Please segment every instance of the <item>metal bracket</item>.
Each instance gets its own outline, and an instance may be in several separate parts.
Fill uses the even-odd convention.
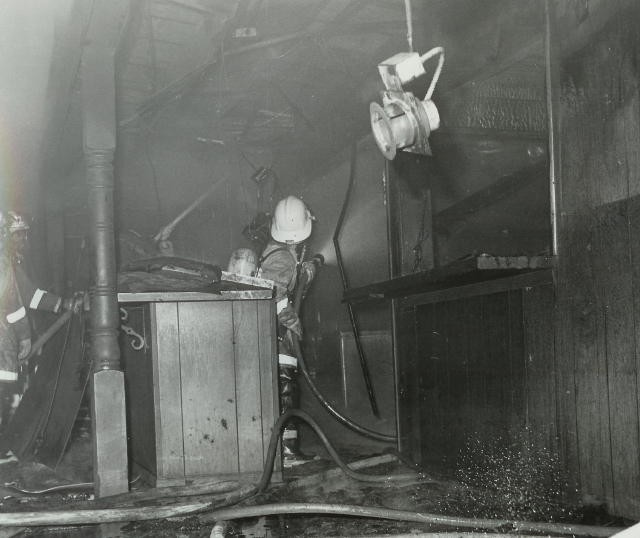
[[[121,323],[120,328],[126,335],[130,337],[130,345],[134,350],[139,351],[146,348],[147,346],[145,338],[143,336],[130,326],[123,323]],[[121,322],[126,322],[129,317],[128,311],[124,308],[120,306],[120,316]]]

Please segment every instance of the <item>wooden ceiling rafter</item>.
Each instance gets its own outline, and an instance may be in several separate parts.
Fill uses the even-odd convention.
[[[519,49],[514,51],[500,59],[489,59],[486,64],[478,68],[471,73],[468,73],[459,79],[449,84],[445,84],[447,91],[454,91],[473,83],[477,84],[499,75],[515,67],[520,63],[534,56],[540,55],[544,50],[544,45],[542,37],[535,37]],[[543,72],[544,64],[539,71]]]
[[[365,2],[347,2],[345,7],[345,0],[331,0],[325,4],[321,4],[317,16],[322,19],[321,15],[323,12],[331,14],[327,21],[319,27],[316,20],[308,27],[314,28],[318,31],[326,28],[331,23],[333,23],[346,13],[351,16],[364,8],[368,4]],[[197,68],[190,74],[186,75],[176,82],[176,86],[183,81],[187,84],[193,83],[198,79],[202,79],[204,75],[216,62],[216,60],[201,68]],[[138,113],[120,122],[121,127],[129,124],[146,112],[140,108]],[[173,83],[169,85],[155,94],[160,94],[166,91],[168,92]],[[151,105],[149,101],[147,105],[142,105],[143,108],[147,108]],[[224,55],[233,54],[234,51],[227,51]],[[302,31],[299,36],[301,38],[306,34]],[[165,2],[168,0],[154,0],[157,2]],[[157,95],[150,98],[153,99],[161,95]],[[255,46],[261,46],[258,42]],[[315,35],[314,31],[311,35]],[[284,39],[288,39],[287,35]]]

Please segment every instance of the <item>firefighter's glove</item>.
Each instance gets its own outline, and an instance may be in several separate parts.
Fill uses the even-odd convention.
[[[300,275],[305,281],[305,288],[308,287],[315,277],[317,272],[317,264],[312,261],[306,261],[301,264],[300,269]]]
[[[282,325],[287,329],[291,331],[301,338],[302,336],[302,328],[300,320],[294,308],[290,304],[283,308],[278,315],[278,322]]]
[[[21,361],[25,360],[28,356],[31,350],[32,343],[30,338],[20,340],[19,345],[18,355],[18,359]]]
[[[62,303],[62,308],[66,311],[71,311],[75,314],[78,314],[82,310],[84,302],[84,292],[76,292],[73,297],[65,298]]]

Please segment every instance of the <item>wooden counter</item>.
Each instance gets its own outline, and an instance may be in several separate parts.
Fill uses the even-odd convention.
[[[126,324],[145,337],[145,347],[138,351],[132,349],[130,337],[123,334],[122,348],[126,380],[129,445],[132,474],[141,473],[156,486],[181,485],[196,479],[254,477],[261,473],[272,427],[279,414],[278,400],[275,307],[269,290],[251,292],[251,299],[243,292],[220,295],[192,292],[119,293],[120,304],[128,313]],[[254,298],[261,293],[267,298]],[[280,470],[279,457],[276,471]]]

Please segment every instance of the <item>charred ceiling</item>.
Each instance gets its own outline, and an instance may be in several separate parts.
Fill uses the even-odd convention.
[[[337,160],[346,146],[369,133],[368,104],[377,99],[381,88],[376,67],[381,60],[407,48],[404,1],[312,0],[147,0],[132,3],[122,23],[120,45],[116,56],[120,142],[126,145],[133,135],[155,133],[191,141],[195,147],[270,153],[270,163],[287,184],[316,174]],[[542,2],[431,0],[413,3],[414,48],[423,51],[440,44],[447,50],[445,67],[434,97],[441,111],[442,127],[433,137],[435,157],[446,176],[487,175],[476,180],[478,188],[496,178],[490,166],[486,174],[476,165],[503,158],[508,173],[540,157],[546,135],[544,88],[544,6]],[[77,57],[67,53],[82,43],[85,14],[79,1],[72,21],[78,31],[60,38],[51,77],[72,81],[58,93],[59,109],[67,111],[53,118],[53,132],[59,133],[48,152],[49,176],[65,176],[81,154],[78,98]],[[418,82],[414,90],[417,96],[425,91]],[[455,181],[444,189],[456,190]]]

